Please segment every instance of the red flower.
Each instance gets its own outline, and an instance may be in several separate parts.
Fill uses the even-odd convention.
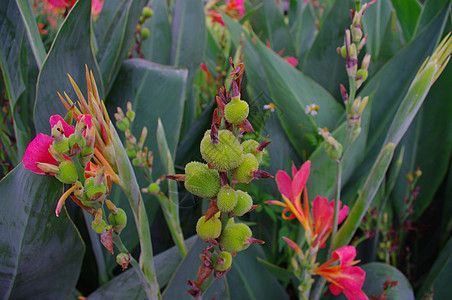
[[[314,248],[318,243],[322,249],[323,248],[327,239],[332,231],[334,212],[335,201],[328,202],[329,199],[318,196],[313,201],[312,213],[314,225],[313,227],[314,239],[313,244]],[[338,224],[342,223],[346,217],[348,213],[348,206],[344,206],[341,210],[341,202],[339,202]]]
[[[330,288],[331,293],[337,295],[343,292],[345,296],[349,299],[359,300],[368,298],[362,290],[362,288],[365,278],[365,272],[360,268],[352,265],[356,264],[360,261],[354,261],[356,254],[356,250],[354,246],[345,246],[332,252],[332,259],[326,262],[311,272],[315,273],[314,274],[322,276],[331,283]],[[339,260],[340,264],[332,266],[331,265]]]
[[[298,60],[294,57],[290,57],[292,56],[284,58],[286,62],[293,66],[294,67],[298,66]]]

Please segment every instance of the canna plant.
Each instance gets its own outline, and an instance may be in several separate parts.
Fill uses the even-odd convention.
[[[192,295],[220,299],[288,299],[292,294],[300,298],[327,298],[342,293],[349,298],[447,298],[451,291],[449,286],[451,242],[450,217],[450,159],[452,143],[449,94],[451,39],[450,1],[336,0],[248,0],[223,0],[29,1],[7,0],[0,3],[1,23],[0,66],[2,71],[0,123],[1,200],[0,221],[0,296],[6,299],[42,298],[191,299]],[[217,148],[236,154],[225,159]],[[255,180],[273,175],[275,179]],[[248,246],[262,240],[266,244]],[[254,128],[242,135],[241,130]]]

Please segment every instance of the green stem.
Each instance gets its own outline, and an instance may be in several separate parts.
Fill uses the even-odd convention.
[[[104,257],[101,247],[102,247],[99,240],[99,235],[92,230],[90,230],[91,217],[92,217],[90,214],[85,211],[83,211],[83,215],[85,220],[85,222],[88,226],[88,231],[91,243],[94,256],[97,264],[99,275],[99,282],[101,286],[109,281],[109,277],[108,275]]]
[[[332,236],[331,238],[333,241],[337,233],[338,227],[338,218],[340,205],[341,191],[341,185],[342,169],[342,165],[340,161],[336,161],[336,184],[335,203],[333,219],[333,221]],[[331,252],[335,249],[330,248],[330,252]]]
[[[316,300],[320,299],[320,297],[322,293],[324,287],[326,283],[326,279],[324,277],[320,277],[312,294],[311,298],[312,300]]]

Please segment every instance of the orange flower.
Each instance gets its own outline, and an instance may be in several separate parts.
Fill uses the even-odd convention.
[[[365,278],[365,273],[361,268],[354,266],[360,261],[354,261],[356,254],[356,250],[354,246],[344,246],[332,252],[332,259],[326,262],[311,272],[314,274],[322,276],[331,283],[330,288],[331,293],[338,296],[342,291],[348,299],[359,300],[368,298],[362,290]],[[339,265],[330,266],[339,260]]]

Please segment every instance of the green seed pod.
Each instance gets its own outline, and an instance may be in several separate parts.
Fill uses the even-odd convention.
[[[94,219],[91,223],[91,226],[94,231],[99,234],[101,234],[105,232],[106,230],[107,223],[103,220],[99,223],[101,224],[96,224],[95,220]]]
[[[248,154],[249,153],[253,154],[256,158],[259,164],[262,162],[263,155],[265,150],[263,151],[256,151],[255,148],[260,145],[256,140],[251,139],[243,142],[242,145],[244,152],[244,154]]]
[[[196,227],[197,234],[204,240],[213,239],[217,238],[220,236],[221,230],[222,227],[221,222],[218,218],[214,217],[211,218],[207,221],[205,221],[206,217],[202,216],[197,222]]]
[[[232,188],[228,186],[223,186],[218,193],[217,198],[217,206],[220,211],[226,213],[232,211],[236,205],[238,200],[237,192]]]
[[[65,160],[59,164],[59,170],[58,174],[55,174],[55,177],[60,181],[67,184],[71,184],[78,180],[78,176],[77,171],[72,161],[68,160]]]
[[[238,98],[234,98],[227,104],[226,105],[224,111],[226,120],[230,123],[235,124],[239,124],[243,122],[248,117],[249,111],[249,106],[247,102],[242,100],[241,100],[237,97]]]
[[[130,257],[128,253],[121,253],[117,255],[116,260],[116,261],[119,265],[128,264],[130,260]]]
[[[230,252],[230,253],[242,251],[250,246],[248,244],[244,244],[247,239],[251,237],[252,233],[250,228],[246,224],[240,223],[235,224],[231,224],[226,227],[221,235],[220,246],[224,248],[224,251]]]
[[[241,145],[233,133],[228,130],[220,130],[218,133],[219,142],[216,145],[211,142],[210,131],[209,129],[205,134],[201,142],[200,147],[200,151],[203,158],[208,163],[217,170],[224,172],[233,169],[237,167],[242,163],[243,159],[243,149]]]
[[[218,193],[221,187],[219,175],[217,171],[211,169],[205,164],[198,162],[189,162],[185,167],[185,180],[184,184],[186,189],[191,193],[200,197],[207,198],[214,198]]]
[[[250,175],[250,172],[254,170],[258,170],[259,164],[256,158],[253,154],[247,153],[249,154],[244,155],[244,159],[241,165],[237,168],[233,170],[233,178],[237,180],[238,182],[243,183],[249,183],[252,179],[253,181],[254,177]]]
[[[148,192],[155,195],[159,193],[160,189],[160,187],[158,183],[154,182],[155,183],[151,183],[148,188]]]
[[[129,158],[135,158],[137,153],[138,152],[134,149],[126,149],[126,152]]]
[[[144,7],[142,10],[142,14],[145,18],[149,18],[152,17],[153,13],[153,11],[148,7]]]
[[[65,138],[64,138],[58,143],[57,144],[55,140],[52,145],[55,151],[59,153],[65,153],[69,151],[69,143],[67,139]]]
[[[364,82],[368,77],[368,71],[364,69],[359,69],[356,74],[356,78],[362,77],[361,81]]]
[[[112,213],[109,214],[109,221],[111,225],[113,225],[114,232],[115,231],[118,235],[124,229],[127,223],[127,215],[123,209],[117,207],[118,213],[114,214]]]
[[[229,252],[223,251],[222,251],[219,256],[217,262],[216,262],[214,267],[215,271],[223,272],[229,269],[232,263],[232,256]]]
[[[150,33],[148,28],[142,28],[140,32],[141,38],[144,39],[148,38]]]
[[[345,45],[341,47],[341,54],[344,59],[347,57],[347,50]]]
[[[239,190],[237,190],[238,200],[236,205],[233,210],[235,216],[242,216],[250,210],[252,206],[253,202],[253,201],[250,195],[246,192]]]
[[[333,160],[337,160],[341,158],[342,154],[342,145],[338,143],[336,148],[333,146],[329,144],[325,143],[325,149],[327,153]]]
[[[94,198],[95,195],[99,193],[104,194],[106,194],[107,190],[107,186],[102,183],[98,185],[96,184],[95,183],[95,177],[90,177],[85,180],[84,188],[85,186],[85,195],[86,195],[88,199],[90,199]]]
[[[78,144],[78,148],[79,146],[82,150],[85,147],[86,143],[85,139],[84,138],[80,136],[76,136],[75,134],[71,134],[68,138],[69,148],[71,148],[76,144]]]

